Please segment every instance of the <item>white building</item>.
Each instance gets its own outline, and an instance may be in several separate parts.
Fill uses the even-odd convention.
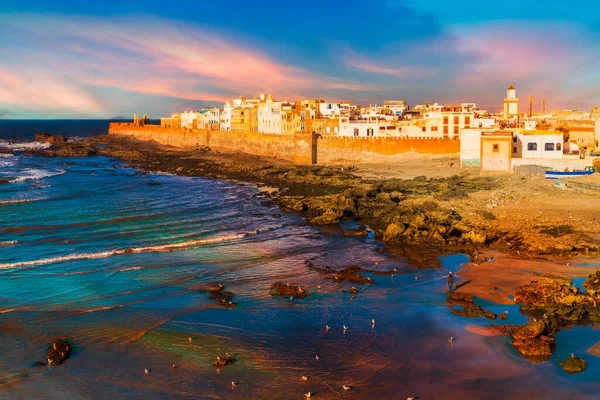
[[[251,108],[255,107],[262,101],[266,101],[266,95],[262,93],[259,99],[248,99],[243,96],[238,97],[240,98],[235,98],[231,101],[225,102],[222,112],[219,118],[219,129],[222,131],[231,131],[231,119],[233,110],[239,108]]]
[[[466,128],[461,131],[460,138],[460,156],[461,166],[470,167],[479,167],[481,164],[481,141],[482,129],[478,128]]]
[[[190,129],[197,129],[201,114],[200,112],[188,111],[186,111],[180,114],[181,120],[181,128]]]
[[[398,132],[395,123],[388,121],[372,118],[374,119],[350,119],[346,116],[342,116],[339,121],[339,136],[352,137],[372,137],[393,136],[397,136]]]
[[[220,122],[221,116],[221,109],[217,108],[208,108],[200,110],[200,117],[198,125],[198,129],[211,129],[218,130]]]
[[[563,133],[559,131],[525,131],[523,132],[517,132],[513,137],[512,158],[541,159],[561,159],[563,155]]]
[[[398,118],[402,117],[405,111],[409,109],[409,106],[407,102],[403,100],[384,100],[384,108],[385,108],[389,109],[393,116],[398,117]]]
[[[345,112],[349,112],[352,103],[348,102],[344,102],[334,103],[325,102],[318,104],[321,117],[327,118],[335,116],[339,116],[341,114]]]
[[[258,105],[258,132],[261,133],[282,134],[282,102],[276,102],[269,96],[267,101]]]

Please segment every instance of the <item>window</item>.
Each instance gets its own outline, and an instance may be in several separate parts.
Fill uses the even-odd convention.
[[[457,135],[459,134],[459,127],[460,126],[456,125],[454,127],[454,134]]]
[[[328,125],[326,128],[326,133],[328,133],[329,134],[331,129]]]
[[[449,135],[447,134],[449,133],[448,126],[444,126],[443,130],[443,134],[445,135]]]
[[[556,143],[556,149],[557,151],[561,151],[561,147],[562,147],[561,143]]]
[[[446,125],[448,124],[448,117],[446,116],[444,117],[443,118],[443,124]]]
[[[493,144],[493,152],[498,153],[499,151],[499,145],[497,144]]]
[[[424,125],[422,128],[422,132],[426,132],[427,130],[427,129]]]
[[[515,135],[513,138],[513,143],[517,143],[517,138]]]
[[[433,126],[432,128],[431,126],[431,130],[432,132],[436,132],[438,131],[438,127],[437,126]]]
[[[530,151],[537,151],[537,143],[531,142],[527,144],[527,150]]]
[[[469,126],[471,122],[470,120],[470,116],[465,116],[465,125],[468,126]]]
[[[334,127],[334,133],[336,133],[337,135],[338,131],[338,127],[336,127],[338,126]]]
[[[453,120],[453,121],[455,125],[459,125],[459,117],[457,116],[455,116]]]
[[[354,134],[355,138],[357,136],[359,136],[359,130],[358,128],[354,128]]]
[[[545,143],[545,151],[554,151],[554,143]]]
[[[517,147],[513,147],[513,153],[517,153]]]

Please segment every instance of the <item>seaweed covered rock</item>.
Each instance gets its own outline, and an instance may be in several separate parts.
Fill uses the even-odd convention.
[[[594,274],[590,274],[587,278],[583,284],[583,285],[586,289],[587,293],[588,293],[593,296],[597,294],[600,290],[600,267]]]
[[[71,345],[64,340],[59,340],[54,342],[47,352],[46,357],[48,364],[59,365],[61,364],[69,358],[71,351]]]
[[[446,294],[448,299],[452,299],[452,300],[465,302],[472,303],[474,300],[474,295],[467,293],[455,291],[451,291],[453,292],[447,292]]]
[[[536,338],[540,336],[545,332],[546,328],[546,324],[542,321],[535,321],[525,325],[515,327],[512,332],[512,336],[516,339],[521,340]]]
[[[464,304],[456,306],[456,305],[451,306],[450,310],[453,315],[469,318],[476,318],[483,317],[490,320],[494,320],[498,317],[494,313],[479,306],[475,304],[469,303]]]
[[[214,284],[207,289],[202,291],[207,291],[209,294],[209,298],[215,301],[219,306],[230,308],[234,308],[238,305],[232,301],[234,297],[234,293],[224,290],[225,286],[221,284]]]
[[[573,374],[582,372],[586,370],[587,366],[586,360],[572,356],[567,359],[563,362],[560,363],[561,367],[567,372]]]
[[[35,141],[40,142],[55,144],[61,143],[65,143],[67,140],[66,136],[60,135],[53,135],[45,133],[39,133],[35,134]]]
[[[514,339],[510,342],[516,350],[521,354],[525,356],[540,357],[532,360],[537,361],[543,361],[547,360],[551,356],[553,352],[552,343],[546,341],[539,338],[531,338],[527,339]]]
[[[285,284],[280,282],[276,282],[278,283],[273,284],[270,290],[271,296],[289,296],[297,298],[303,298],[309,296],[311,293],[297,285],[295,285],[288,283]]]

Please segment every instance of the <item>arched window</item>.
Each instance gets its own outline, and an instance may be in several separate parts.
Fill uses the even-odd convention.
[[[561,151],[561,143],[556,143],[556,149],[557,151]]]

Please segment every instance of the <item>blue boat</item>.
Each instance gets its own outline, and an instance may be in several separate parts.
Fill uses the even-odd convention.
[[[575,171],[571,172],[551,171],[545,171],[545,179],[551,179],[572,178],[586,176],[590,175],[594,173],[594,171]]]

